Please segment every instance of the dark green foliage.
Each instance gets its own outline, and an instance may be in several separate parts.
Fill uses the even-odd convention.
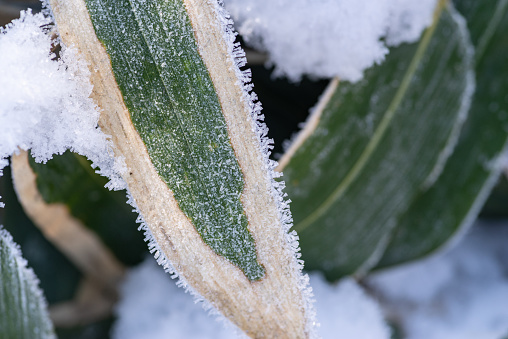
[[[90,162],[83,157],[67,151],[64,155],[56,156],[45,164],[38,164],[30,157],[30,164],[37,176],[37,186],[46,203],[62,203],[68,206],[72,215],[81,221],[87,227],[94,231],[122,262],[128,265],[134,265],[140,262],[147,253],[146,246],[143,242],[142,237],[137,230],[137,226],[135,221],[137,217],[130,206],[126,204],[125,192],[113,192],[104,188],[108,180],[96,174],[90,166]]]
[[[386,245],[392,230],[396,225],[398,216],[406,210],[416,195],[435,181],[456,139],[467,110],[467,104],[472,88],[472,56],[466,32],[461,28],[449,10],[445,8],[434,30],[430,28],[419,43],[397,47],[392,50],[384,63],[367,71],[363,80],[355,84],[341,83],[324,110],[317,128],[295,154],[284,170],[288,194],[293,202],[291,207],[307,269],[318,269],[324,271],[328,279],[335,280],[346,274],[361,273],[376,264]]]
[[[479,211],[496,180],[502,165],[498,156],[506,149],[508,133],[508,64],[506,54],[508,46],[508,4],[505,0],[493,1],[462,1],[455,1],[457,8],[465,17],[471,33],[471,39],[476,48],[475,65],[477,86],[469,116],[461,134],[459,142],[453,154],[448,161],[442,175],[434,185],[415,200],[409,210],[402,216],[392,240],[379,265],[383,267],[418,258],[442,246],[457,232],[471,224]]]

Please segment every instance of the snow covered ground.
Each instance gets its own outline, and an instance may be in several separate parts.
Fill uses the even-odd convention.
[[[386,317],[399,322],[407,338],[416,339],[499,339],[508,334],[508,222],[476,225],[466,237],[455,247],[421,261],[372,275],[366,282],[375,297],[369,296],[352,278],[347,278],[334,285],[327,283],[320,274],[311,274],[311,284],[314,290],[320,327],[319,332],[323,338],[340,338],[373,339],[390,338],[390,329],[384,322],[381,307],[385,312]],[[199,304],[194,304],[193,297],[185,293],[157,266],[152,258],[148,258],[145,262],[131,270],[123,287],[123,297],[116,310],[118,321],[114,329],[114,338],[165,338],[170,332],[174,338],[235,338],[239,335],[231,326],[227,328],[221,323],[208,316]]]

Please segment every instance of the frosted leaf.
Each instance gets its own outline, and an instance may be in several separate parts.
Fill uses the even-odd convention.
[[[88,10],[95,29],[95,33],[108,52],[117,84],[122,93],[124,102],[129,111],[131,121],[142,141],[158,174],[172,192],[180,208],[190,220],[202,239],[218,254],[226,258],[240,268],[250,280],[260,280],[264,275],[264,269],[258,262],[254,240],[248,229],[248,221],[240,199],[245,185],[244,178],[230,141],[220,102],[207,69],[198,51],[193,30],[187,17],[182,3],[155,2],[143,4],[132,2],[110,8],[107,0],[88,1]],[[168,30],[174,40],[168,41]]]
[[[28,268],[26,260],[22,256],[18,245],[14,243],[11,235],[0,226],[0,338],[25,338],[44,339],[55,338],[53,331],[53,326],[49,318],[46,301],[41,291],[38,286],[39,282],[32,269]]]
[[[274,233],[282,236],[289,230],[291,220],[287,204],[279,193],[283,186],[274,182],[274,186],[268,185],[273,179],[273,173],[274,163],[269,161],[268,156],[268,151],[271,147],[270,142],[266,137],[266,128],[259,120],[263,118],[259,114],[260,108],[260,104],[255,102],[255,95],[248,92],[252,89],[250,85],[246,85],[245,88],[251,88],[243,93],[245,101],[244,103],[253,119],[250,126],[259,139],[260,147],[263,152],[263,160],[266,162],[259,164],[265,166],[266,174],[264,179],[268,179],[266,183],[267,193],[272,195],[279,204],[279,210],[273,212],[279,212],[282,226],[282,229],[275,229]],[[232,60],[236,66],[241,66],[242,53],[234,42],[235,34],[231,28],[230,21],[220,4],[214,1],[210,3],[217,8],[217,22],[223,30],[224,34],[224,38]],[[154,242],[154,238],[143,224],[142,228],[147,232],[146,237],[149,242],[150,251],[154,254],[159,264],[163,265],[165,269],[172,272],[177,275],[160,247]],[[307,285],[305,276],[301,276],[301,262],[295,259],[292,263],[288,270],[294,275],[292,277],[304,290]],[[297,237],[292,234],[286,238],[291,241],[287,248],[287,253],[282,253],[281,256],[292,255],[298,250]],[[248,72],[242,71],[235,67],[238,77],[238,85],[242,86],[244,81],[248,81],[250,77]],[[144,87],[145,82],[133,82],[125,87],[132,86],[136,88]],[[132,58],[128,60],[143,62],[143,60]],[[78,11],[75,11],[69,16],[74,18]],[[118,27],[119,25],[122,33],[123,33],[121,24],[113,26]],[[127,46],[127,50],[131,51],[132,47]],[[194,262],[184,264],[192,266]],[[189,75],[188,72],[184,72],[184,76]],[[161,104],[158,102],[151,102],[157,104]],[[181,280],[183,285],[187,284]],[[300,303],[305,304],[306,300]],[[297,307],[300,310],[304,307]],[[303,331],[304,326],[300,325]],[[122,37],[126,35],[118,34]],[[298,290],[293,288],[292,291]],[[111,6],[110,10],[114,10]],[[303,324],[304,321],[298,323]],[[98,11],[103,13],[103,10]],[[142,221],[142,216],[139,221]]]
[[[287,76],[290,80],[299,80],[303,74],[319,77],[331,77],[338,76],[342,79],[352,81],[360,80],[365,69],[384,60],[389,45],[397,45],[403,42],[413,42],[418,39],[423,29],[431,24],[436,0],[380,0],[376,1],[366,0],[226,0],[226,7],[231,12],[240,33],[248,44],[260,49],[265,50],[269,53],[269,63],[275,64],[275,74]]]

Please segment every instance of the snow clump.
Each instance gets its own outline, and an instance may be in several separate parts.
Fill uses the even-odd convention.
[[[77,54],[75,49],[62,47],[59,61],[51,50],[55,41],[50,36],[51,20],[42,14],[34,14],[29,10],[21,13],[21,17],[0,30],[0,62],[2,73],[0,80],[0,154],[0,176],[2,170],[8,163],[7,158],[21,150],[30,150],[37,162],[46,162],[55,154],[60,154],[69,149],[91,159],[94,167],[100,167],[100,173],[112,179],[108,187],[118,189],[123,188],[124,184],[118,174],[124,169],[123,160],[112,157],[112,143],[98,126],[99,110],[91,98],[92,86],[89,80],[90,73],[86,64]]]
[[[304,75],[327,78],[337,76],[344,80],[355,82],[361,79],[364,70],[383,61],[389,46],[395,46],[405,42],[415,42],[420,36],[422,31],[432,23],[433,13],[437,0],[431,0],[290,0],[225,0],[225,5],[235,21],[237,29],[247,43],[255,48],[267,51],[269,55],[269,63],[275,66],[274,74],[287,76],[290,80],[297,81]]]

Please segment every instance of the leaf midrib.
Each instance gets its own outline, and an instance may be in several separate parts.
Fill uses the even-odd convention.
[[[416,71],[426,51],[432,37],[438,24],[440,16],[449,0],[440,0],[435,11],[433,23],[425,32],[420,42],[413,58],[404,76],[400,86],[385,113],[381,121],[369,142],[358,159],[342,181],[327,199],[317,208],[310,214],[300,222],[293,227],[297,232],[301,232],[306,229],[319,218],[340,198],[362,171],[370,157],[378,146],[389,126],[408,89]]]

